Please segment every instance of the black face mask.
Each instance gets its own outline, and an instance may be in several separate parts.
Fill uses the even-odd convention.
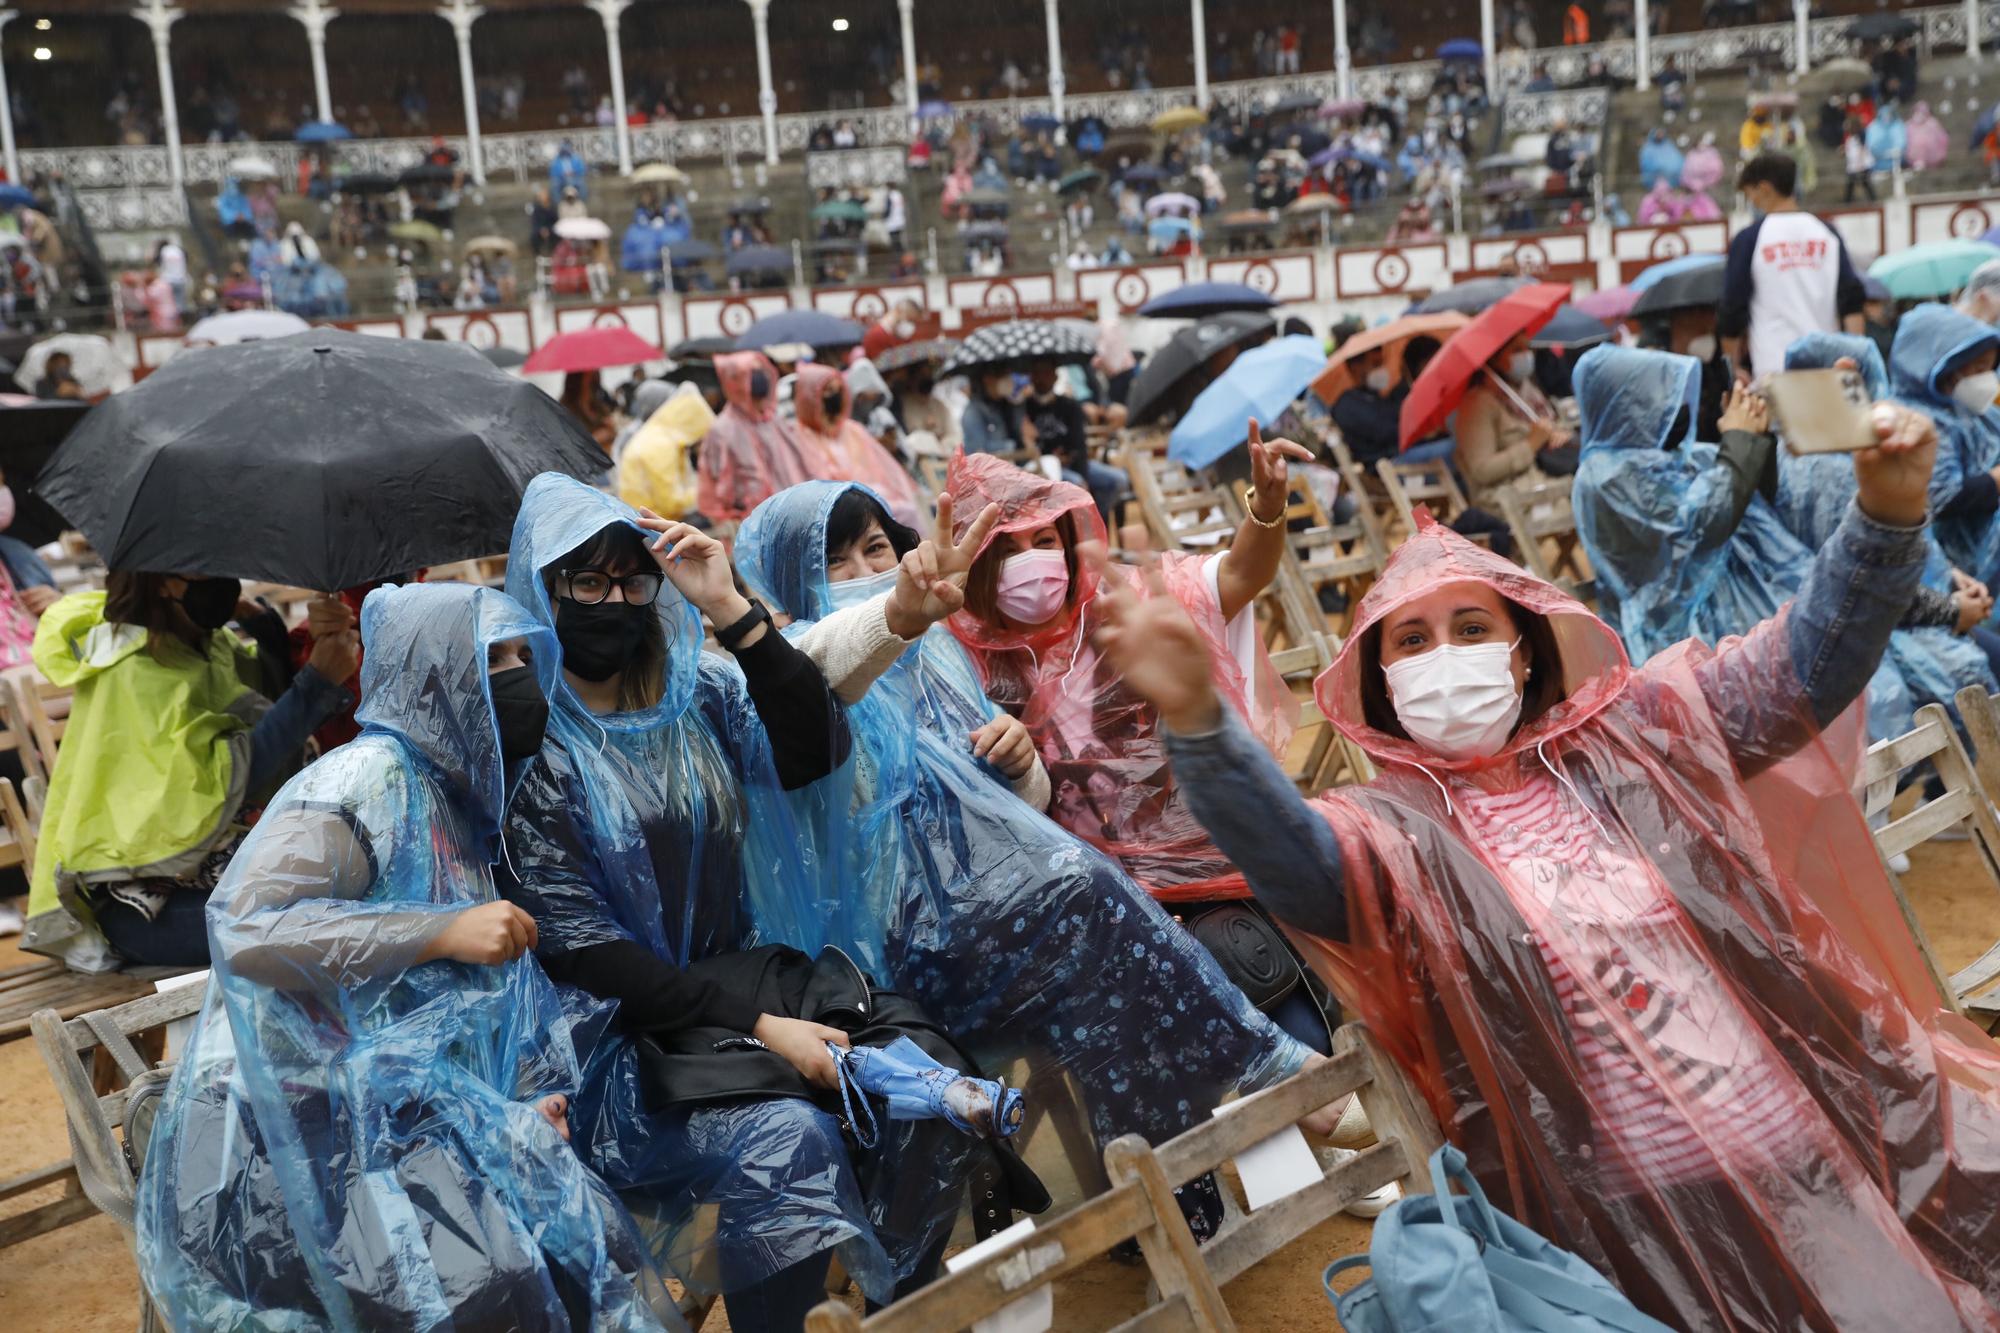
[[[749,379],[750,394],[753,400],[761,400],[770,394],[772,385],[768,372],[762,369],[756,369],[751,372]]]
[[[522,666],[489,674],[489,685],[503,760],[510,763],[532,758],[542,746],[549,714],[549,707],[532,667]]]
[[[843,404],[843,395],[836,390],[823,395],[822,406],[825,415],[829,422],[837,421],[841,416]]]
[[[555,627],[563,652],[563,666],[585,680],[595,683],[610,679],[631,664],[644,641],[650,620],[657,614],[653,607],[613,601],[588,606],[563,597],[557,601]]]
[[[206,630],[217,630],[227,625],[234,618],[242,593],[241,581],[230,578],[200,578],[190,579],[179,601],[184,612],[195,625]]]

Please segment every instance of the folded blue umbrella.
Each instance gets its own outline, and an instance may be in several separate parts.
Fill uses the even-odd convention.
[[[21,208],[33,207],[36,202],[36,197],[31,191],[23,187],[8,183],[0,183],[0,211],[9,211]]]
[[[943,1119],[963,1133],[984,1138],[1008,1138],[1021,1128],[1025,1110],[1020,1092],[995,1081],[973,1077],[938,1063],[905,1035],[884,1047],[842,1048],[829,1043],[828,1048],[836,1063],[846,1118],[865,1148],[877,1137],[873,1110],[865,1096],[856,1099],[854,1091],[884,1099],[891,1120]]]
[[[1724,256],[1712,254],[1689,254],[1657,263],[1642,271],[1627,284],[1631,289],[1642,293],[1660,281],[1675,274],[1725,262]]]
[[[1282,414],[1326,367],[1327,357],[1317,338],[1291,334],[1240,355],[1225,373],[1204,389],[1170,434],[1168,457],[1194,469],[1209,466],[1247,440],[1249,421],[1270,422]]]

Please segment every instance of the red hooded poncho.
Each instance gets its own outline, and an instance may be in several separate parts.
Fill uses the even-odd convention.
[[[1304,953],[1417,1080],[1448,1133],[1514,1213],[1612,1274],[1642,1308],[1679,1328],[1704,1329],[1954,1330],[2000,1328],[2000,1061],[1990,1040],[1941,1006],[1836,757],[1859,749],[1816,736],[1792,663],[1783,615],[1712,651],[1692,640],[1633,670],[1610,628],[1565,594],[1423,517],[1360,605],[1349,644],[1316,685],[1321,709],[1381,767],[1375,782],[1328,793],[1315,802],[1342,846],[1348,937],[1340,942],[1294,932]],[[1567,698],[1523,727],[1492,761],[1445,761],[1364,721],[1361,673],[1378,669],[1367,632],[1399,607],[1447,582],[1483,582],[1552,624]]]
[[[802,453],[794,424],[778,416],[776,391],[779,377],[774,365],[762,352],[748,351],[718,355],[713,363],[727,403],[702,440],[696,491],[701,514],[715,522],[738,522],[767,496],[815,475]],[[769,386],[762,397],[752,396],[752,373],[762,370]]]
[[[887,505],[893,517],[908,527],[922,527],[922,506],[915,481],[890,452],[851,417],[852,393],[842,372],[830,366],[810,363],[798,367],[793,393],[801,451],[818,479],[859,483],[872,488]],[[830,385],[838,385],[841,397],[838,411],[829,419],[824,400]]]
[[[1071,832],[1120,860],[1127,871],[1163,902],[1191,902],[1248,896],[1248,885],[1191,815],[1170,771],[1156,709],[1128,690],[1102,659],[1092,639],[1099,624],[1098,577],[1085,560],[1076,559],[1069,608],[1051,624],[1031,633],[1000,628],[964,611],[950,618],[949,628],[973,656],[990,699],[1022,720],[1034,737],[1054,788],[1050,815]],[[1073,484],[1055,482],[989,455],[959,453],[947,477],[959,537],[990,502],[1002,509],[981,553],[1008,533],[1034,531],[1069,515],[1077,543],[1105,544],[1105,529],[1090,494]],[[1191,614],[1209,646],[1217,687],[1273,753],[1283,755],[1297,711],[1294,701],[1257,640],[1250,677],[1227,649],[1229,635],[1201,558],[1169,554],[1159,564],[1168,591]],[[1113,566],[1114,576],[1128,580],[1143,597],[1148,591],[1137,570]]]

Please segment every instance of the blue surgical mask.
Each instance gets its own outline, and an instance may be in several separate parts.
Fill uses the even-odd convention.
[[[826,593],[830,604],[829,613],[860,605],[876,597],[894,591],[900,570],[894,567],[886,571],[861,578],[831,584]]]

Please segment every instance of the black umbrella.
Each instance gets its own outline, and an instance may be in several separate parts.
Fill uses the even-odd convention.
[[[1307,157],[1314,156],[1330,146],[1332,141],[1329,135],[1315,126],[1302,123],[1292,123],[1270,134],[1270,143],[1276,147],[1291,147]]]
[[[1558,309],[1549,323],[1530,339],[1530,347],[1566,351],[1592,347],[1609,340],[1612,332],[1605,324],[1573,306],[1566,305]]]
[[[901,344],[887,349],[873,360],[878,370],[889,372],[922,363],[934,362],[941,363],[953,355],[959,346],[958,341],[948,338],[934,338]]]
[[[728,211],[733,214],[761,215],[770,211],[772,205],[768,198],[757,198],[747,197],[737,199],[730,204]]]
[[[1718,257],[1713,263],[1681,270],[1658,280],[1644,291],[1629,313],[1630,318],[1667,314],[1686,309],[1713,308],[1721,301],[1726,262]]]
[[[851,347],[862,341],[864,330],[860,323],[815,310],[793,309],[778,312],[758,320],[736,339],[736,348],[746,350],[786,344],[804,344],[818,349]]]
[[[495,367],[502,370],[510,370],[524,365],[527,359],[525,354],[513,348],[499,345],[479,349],[481,354]]]
[[[1411,308],[1409,314],[1453,311],[1474,316],[1485,310],[1513,291],[1530,283],[1528,278],[1496,277],[1468,281],[1434,292]]]
[[[336,188],[343,193],[367,195],[393,192],[399,185],[398,177],[381,173],[357,173],[340,178],[336,183]]]
[[[15,516],[6,534],[36,547],[54,541],[69,526],[39,493],[39,474],[71,431],[82,421],[92,405],[78,400],[43,400],[0,409],[0,464],[15,500]]]
[[[380,338],[323,328],[287,337],[210,349],[176,358],[132,390],[105,401],[75,431],[38,479],[44,498],[86,535],[112,568],[258,579],[329,591],[507,550],[523,490],[537,474],[551,470],[595,483],[608,460],[580,423],[535,385],[505,374],[457,344]]]
[[[456,170],[451,166],[435,164],[422,164],[403,171],[398,178],[400,184],[409,185],[448,184],[456,178]]]
[[[1161,166],[1148,162],[1138,162],[1124,169],[1121,174],[1121,179],[1126,182],[1143,184],[1162,181],[1168,179],[1168,174]]]
[[[1892,40],[1914,35],[1920,30],[1915,22],[1899,14],[1891,12],[1879,12],[1859,17],[1845,29],[1845,36],[1857,40]]]
[[[785,272],[791,269],[793,261],[789,251],[773,246],[749,246],[735,252],[728,257],[725,267],[727,273],[731,275],[773,272]]]
[[[1289,94],[1263,108],[1262,115],[1273,116],[1302,112],[1317,113],[1323,99],[1317,94],[1302,91]]]
[[[677,344],[668,350],[668,357],[675,362],[708,361],[719,355],[727,354],[737,350],[736,339],[718,336],[690,339]]]
[[[1134,378],[1127,397],[1128,423],[1139,426],[1160,416],[1176,403],[1184,404],[1208,383],[1202,372],[1208,360],[1218,352],[1269,338],[1276,332],[1276,322],[1270,315],[1256,312],[1237,312],[1206,317],[1175,334],[1166,344],[1147,357]]]
[[[1010,234],[1007,224],[999,222],[985,222],[970,225],[961,232],[962,239],[970,243],[1006,242]]]
[[[1059,363],[1086,364],[1097,354],[1094,339],[1071,327],[1050,321],[1015,320],[979,328],[969,335],[940,371],[941,376],[976,373],[1017,365],[1031,360],[1052,359]]]

